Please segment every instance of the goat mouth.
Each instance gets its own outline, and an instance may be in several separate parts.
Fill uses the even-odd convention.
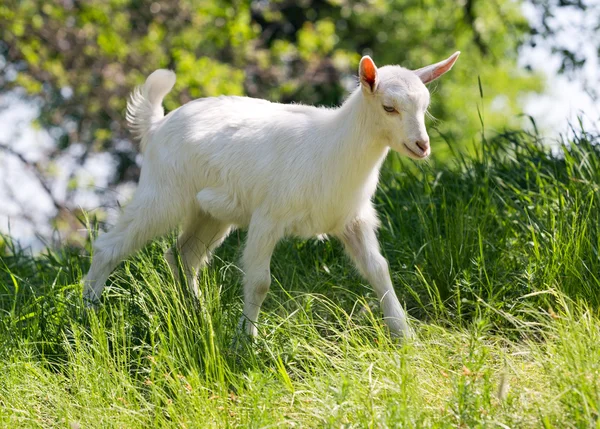
[[[404,143],[403,142],[404,147],[412,154],[416,157],[416,158],[421,159],[425,158],[427,156],[424,152],[420,154],[411,149],[411,148]]]

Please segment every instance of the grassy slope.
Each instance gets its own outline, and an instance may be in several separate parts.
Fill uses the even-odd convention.
[[[403,346],[392,342],[381,323],[373,293],[354,272],[337,242],[285,241],[277,249],[273,263],[273,285],[262,314],[261,336],[254,345],[234,344],[236,323],[241,311],[239,270],[235,265],[243,235],[235,233],[219,251],[212,267],[204,271],[199,307],[194,306],[172,281],[162,256],[168,241],[156,242],[118,268],[105,295],[105,305],[95,314],[81,309],[79,279],[90,263],[75,250],[61,249],[33,259],[15,247],[0,260],[0,427],[154,427],[296,426],[301,427],[598,427],[600,407],[600,257],[600,151],[591,135],[574,142],[564,157],[554,158],[531,136],[515,133],[484,143],[478,157],[458,157],[454,166],[399,168],[393,158],[384,173],[377,200],[382,222],[380,241],[390,264],[395,285],[415,321],[419,339]]]

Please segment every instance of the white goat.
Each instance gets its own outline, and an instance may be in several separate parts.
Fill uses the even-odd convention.
[[[449,71],[459,56],[457,52],[444,61],[413,71],[397,66],[377,68],[369,56],[362,57],[359,67],[360,86],[341,107],[334,109],[272,103],[264,100],[241,97],[206,98],[193,101],[164,116],[162,100],[175,84],[175,73],[159,69],[149,76],[143,86],[135,90],[128,105],[127,118],[133,130],[141,140],[144,162],[137,191],[114,227],[95,241],[93,262],[85,281],[84,298],[96,303],[111,272],[120,261],[139,249],[150,240],[171,230],[183,221],[183,230],[176,244],[187,280],[197,295],[196,274],[233,228],[248,227],[248,235],[242,260],[245,275],[242,324],[249,335],[256,335],[258,314],[270,286],[270,259],[276,243],[285,236],[311,237],[328,234],[338,237],[362,274],[375,289],[387,324],[394,335],[412,336],[412,332],[392,285],[387,262],[380,253],[376,232],[378,221],[371,199],[376,189],[380,167],[390,148],[417,160],[430,155],[429,139],[425,128],[424,115],[429,103],[429,92],[424,85]],[[179,270],[172,249],[165,255],[176,278]]]

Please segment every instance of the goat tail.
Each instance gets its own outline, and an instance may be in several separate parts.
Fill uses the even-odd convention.
[[[140,149],[142,153],[145,149],[151,128],[154,123],[164,117],[164,110],[162,104],[164,97],[170,92],[174,85],[177,77],[173,71],[164,69],[159,69],[150,74],[143,85],[136,87],[130,96],[127,106],[126,119],[131,130],[135,137],[140,140]]]

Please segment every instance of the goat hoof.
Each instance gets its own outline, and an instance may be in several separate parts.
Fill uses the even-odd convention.
[[[99,308],[100,304],[100,299],[96,297],[92,297],[88,294],[84,294],[83,298],[83,302],[85,309],[90,310],[96,310]]]

